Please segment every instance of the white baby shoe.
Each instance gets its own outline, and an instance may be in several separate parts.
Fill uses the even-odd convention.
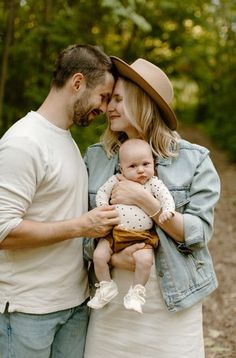
[[[99,309],[103,307],[113,299],[118,293],[118,289],[116,283],[113,280],[109,281],[102,281],[94,285],[97,287],[95,295],[87,304],[90,307],[94,309]]]
[[[140,284],[138,284],[133,287],[131,286],[128,292],[124,298],[124,305],[126,309],[133,310],[139,313],[142,313],[142,306],[145,302],[146,290],[146,288]]]

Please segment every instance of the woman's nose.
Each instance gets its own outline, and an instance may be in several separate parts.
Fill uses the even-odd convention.
[[[112,101],[110,101],[107,106],[107,112],[110,113],[108,112],[113,112],[115,110],[114,103],[113,105]]]

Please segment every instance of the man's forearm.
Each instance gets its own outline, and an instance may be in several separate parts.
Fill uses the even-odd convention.
[[[31,221],[27,220],[23,220],[16,228],[12,230],[9,234],[0,244],[0,249],[7,250],[16,249],[31,248],[35,248],[49,245],[79,236],[79,230],[76,230],[72,220],[58,222],[46,223]]]
[[[114,206],[104,206],[102,207],[93,209],[87,213],[82,215],[78,218],[63,221],[53,222],[39,222],[27,220],[22,220],[20,224],[10,232],[6,238],[0,243],[0,249],[5,250],[29,248],[35,248],[49,245],[70,239],[82,237],[102,237],[108,234],[114,225],[118,225],[120,222],[118,214],[116,211]]]

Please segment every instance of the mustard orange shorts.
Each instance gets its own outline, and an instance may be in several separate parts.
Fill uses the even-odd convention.
[[[120,227],[115,226],[110,234],[105,237],[109,242],[114,253],[116,253],[133,244],[143,242],[146,244],[144,248],[155,248],[158,246],[159,240],[158,236],[154,230],[139,231],[124,229],[118,228]]]

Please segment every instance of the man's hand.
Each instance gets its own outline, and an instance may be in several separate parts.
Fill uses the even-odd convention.
[[[82,230],[83,234],[80,236],[92,237],[97,238],[106,236],[111,230],[114,226],[120,224],[119,216],[118,213],[113,205],[105,205],[107,206],[102,206],[94,209],[83,215],[79,219],[80,223],[82,226]]]
[[[135,263],[133,255],[136,251],[144,248],[145,244],[146,243],[137,243],[127,247],[118,253],[112,255],[111,261],[111,265],[115,267],[123,270],[134,271],[135,269]]]

